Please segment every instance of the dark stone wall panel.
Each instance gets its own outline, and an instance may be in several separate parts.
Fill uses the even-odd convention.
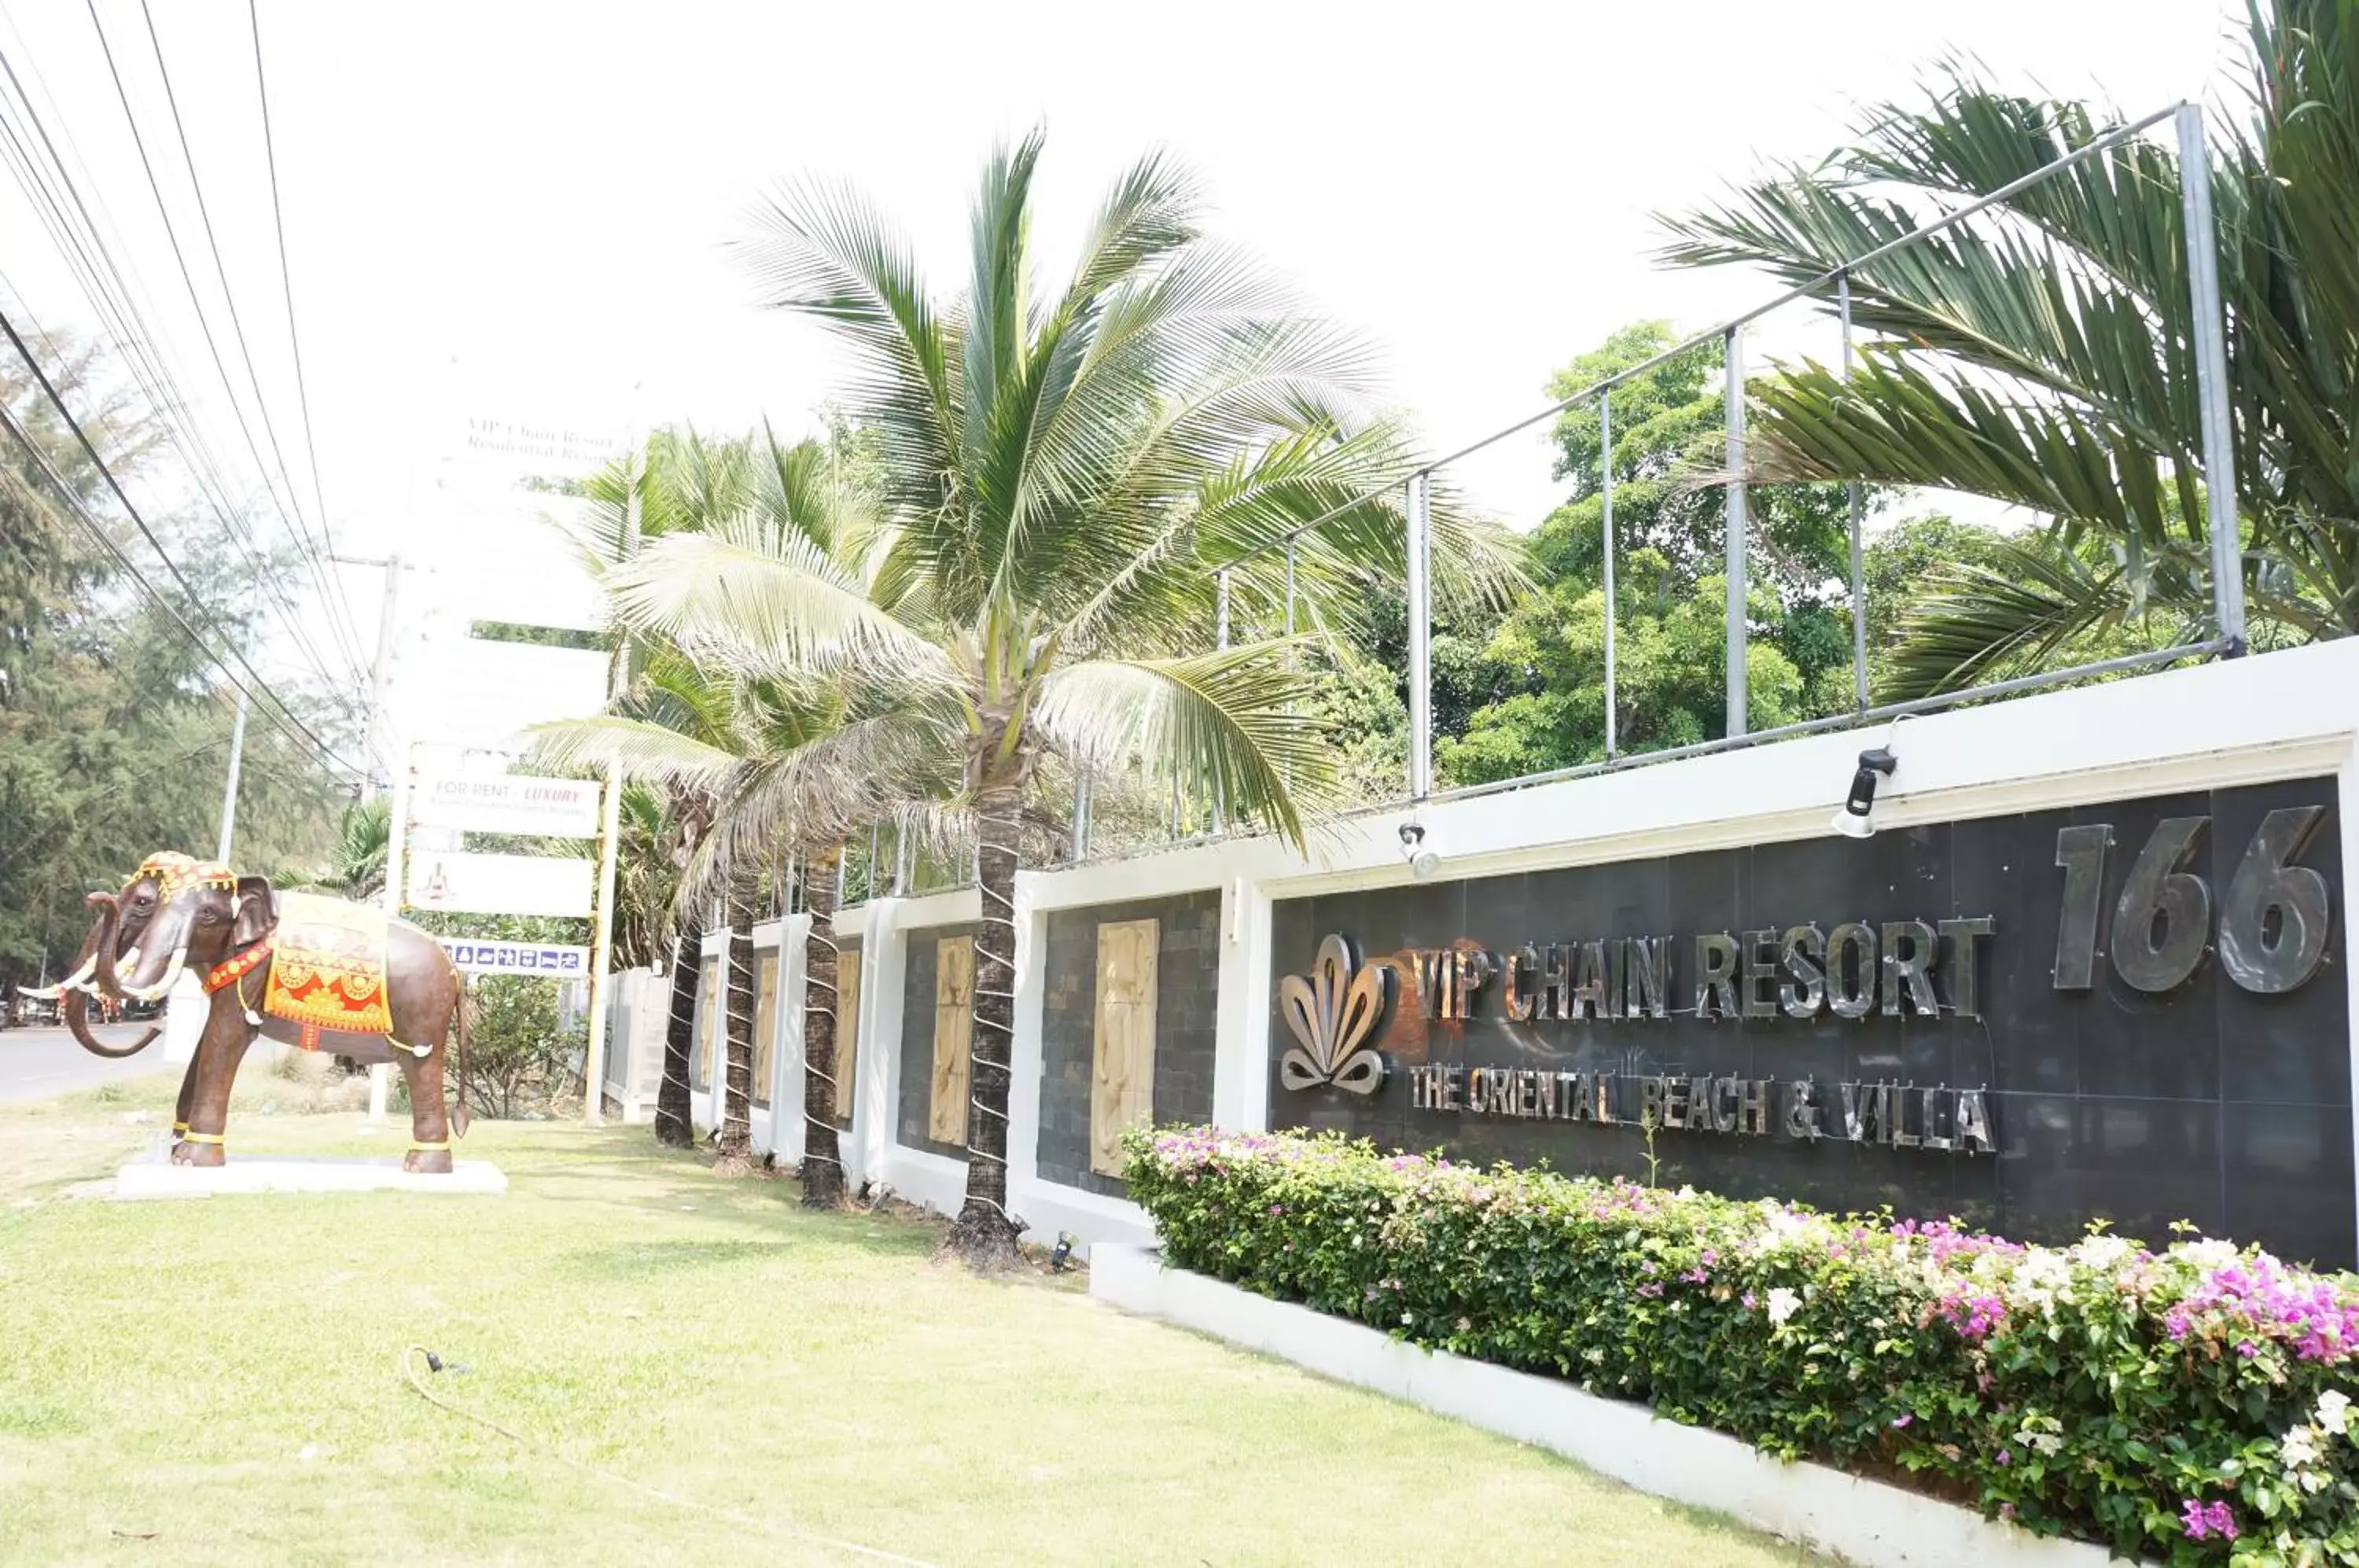
[[[968,1157],[964,1146],[934,1140],[929,1135],[935,1022],[935,1001],[940,941],[951,938],[972,939],[978,926],[972,923],[912,930],[905,933],[906,956],[897,1102],[897,1142],[903,1147],[945,1156],[963,1162]]]
[[[1125,1196],[1126,1183],[1092,1171],[1090,1154],[1091,1089],[1094,1061],[1098,926],[1150,918],[1158,920],[1152,1115],[1156,1123],[1207,1121],[1212,1117],[1221,932],[1221,894],[1210,889],[1187,896],[1051,911],[1048,916],[1038,1169],[1041,1179],[1107,1195]]]
[[[1271,1124],[1341,1129],[1392,1146],[1644,1180],[1649,1149],[1636,1128],[1412,1109],[1408,1069],[1425,1063],[1636,1074],[1723,1074],[1815,1083],[1827,1103],[1836,1083],[1881,1080],[1985,1092],[1997,1149],[1986,1155],[1663,1129],[1653,1139],[1658,1179],[1745,1196],[1778,1195],[1827,1206],[1956,1218],[2026,1240],[2071,1240],[2095,1217],[2148,1242],[2166,1243],[2178,1219],[2306,1261],[2347,1268],[2354,1263],[2353,1060],[2336,780],[2322,777],[1886,830],[1865,841],[1822,837],[1630,862],[1278,900],[1273,911],[1274,977],[1309,973],[1321,939],[1340,931],[1403,974],[1401,998],[1376,1041],[1394,1069],[1375,1095],[1284,1088],[1276,1062],[1292,1039],[1274,1011],[1270,1022]],[[1946,980],[1940,1016],[1698,1018],[1694,938],[1788,927],[1985,916],[1996,922],[1975,968],[1981,1017],[1959,1016]],[[1640,936],[1674,938],[1669,1019],[1510,1021],[1495,982],[1464,1020],[1419,1016],[1410,952],[1475,946],[1504,956],[1521,944]],[[2323,817],[2297,860],[2329,885],[2332,930],[2325,959],[2306,984],[2279,996],[2244,990],[2220,966],[2217,930],[2246,845],[2271,810],[2323,807]],[[2108,959],[2115,908],[2148,836],[2168,817],[2208,818],[2184,866],[2210,888],[2211,940],[2195,972],[2164,995],[2129,985]],[[2094,985],[2068,992],[2053,985],[2065,873],[2056,865],[2060,828],[2099,822],[2114,829],[2100,892]]]

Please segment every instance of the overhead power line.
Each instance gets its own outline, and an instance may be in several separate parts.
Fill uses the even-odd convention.
[[[262,474],[265,489],[292,530],[300,537],[303,528],[280,497],[236,392],[197,289],[177,231],[161,191],[160,182],[139,127],[108,38],[92,0],[85,0],[115,91],[169,245],[217,376],[229,400],[232,414],[257,470]],[[360,660],[348,644],[343,652],[358,670]],[[339,627],[339,641],[346,639]]]
[[[306,452],[321,528],[325,536],[328,521],[303,365],[288,254],[258,18],[258,0],[248,0],[261,119],[290,348]],[[350,604],[344,606],[349,620]]]
[[[16,95],[20,112],[65,194],[61,201],[33,147],[8,124],[9,104],[0,96],[0,153],[6,153],[29,200],[117,347],[122,359],[157,411],[167,433],[181,450],[198,493],[261,576],[277,588],[270,603],[310,667],[331,690],[347,688],[358,673],[358,667],[340,647],[347,672],[342,677],[330,670],[294,606],[299,602],[255,544],[228,497],[230,488],[217,461],[195,426],[174,376],[157,355],[130,283],[108,249],[106,234],[10,59],[0,50],[0,71]],[[34,331],[47,342],[47,332],[35,322]],[[71,132],[60,127],[71,151]],[[38,62],[27,61],[38,81]]]
[[[332,625],[350,658],[359,660],[355,629],[337,624],[341,596],[330,580],[321,553],[302,532],[303,520],[297,495],[257,374],[217,238],[148,0],[141,0],[142,13],[184,164],[187,168],[200,217],[247,379],[255,393],[256,409],[278,474],[295,514],[299,544],[309,559]],[[316,523],[324,537],[326,519],[323,509]],[[349,623],[349,605],[343,606],[345,622]]]
[[[173,622],[187,640],[220,672],[224,681],[251,700],[254,694],[171,603],[137,567],[81,499],[44,452],[5,405],[0,402],[0,426],[31,456],[54,490],[64,499],[75,519]],[[263,717],[290,740],[304,745],[333,768],[351,770],[352,764],[333,752],[256,676],[254,681],[269,697],[271,706],[255,705]],[[242,668],[246,663],[229,645]]]
[[[99,309],[103,321],[110,316],[102,281],[92,276],[82,276],[82,266],[75,263],[74,245],[68,245],[73,235],[58,231],[61,215],[38,169],[26,166],[26,150],[5,116],[5,103],[0,103],[0,153],[8,153],[14,169],[29,196],[36,196],[36,206],[45,205],[48,210],[40,210],[40,219],[66,255],[66,261]],[[199,495],[203,496],[243,553],[261,577],[281,585],[281,594],[287,594],[275,568],[257,550],[247,534],[208,489],[204,473],[192,456],[190,471]],[[203,452],[203,448],[195,445],[184,435],[172,416],[177,412],[165,393],[153,381],[153,374],[139,352],[123,348],[123,359],[142,389],[165,422],[165,431],[186,452]],[[342,680],[331,670],[301,623],[290,611],[290,595],[274,602],[299,649],[321,680],[332,689],[342,684]],[[64,364],[66,353],[41,325],[26,310],[26,320],[54,360]],[[24,293],[4,271],[0,271],[0,284],[20,305],[24,303]],[[119,343],[125,335],[125,329],[114,324],[113,329]]]
[[[358,772],[298,717],[238,650],[235,639],[224,634],[123,488],[121,485],[19,333],[14,322],[0,312],[0,329],[32,372],[40,387],[142,537],[155,551],[192,607],[206,619],[251,683],[242,681],[172,604],[137,569],[55,468],[48,455],[1,403],[0,421],[36,461],[54,487],[103,545],[175,621],[194,646],[221,669],[223,678],[250,697],[266,697],[285,721],[278,725],[293,738],[300,737],[332,767]]]

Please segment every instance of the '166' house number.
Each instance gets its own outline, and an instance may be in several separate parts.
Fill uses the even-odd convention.
[[[2309,981],[2324,957],[2329,935],[2330,895],[2321,873],[2292,863],[2312,838],[2325,808],[2312,805],[2268,811],[2249,842],[2217,911],[2217,945],[2223,970],[2238,987],[2261,995],[2288,992]],[[2201,876],[2187,869],[2211,821],[2206,815],[2165,818],[2156,826],[2129,868],[2113,906],[2108,956],[2115,975],[2136,990],[2168,992],[2194,975],[2212,942],[2215,909],[2212,889]],[[2108,852],[2115,841],[2110,824],[2093,823],[2066,826],[2057,833],[2056,864],[2065,874],[2053,979],[2057,990],[2089,989],[2093,985]]]

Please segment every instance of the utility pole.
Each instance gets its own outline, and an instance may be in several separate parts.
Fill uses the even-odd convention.
[[[368,782],[386,782],[391,791],[383,902],[388,919],[398,919],[401,911],[410,768],[408,746],[394,747],[386,702],[396,638],[398,588],[401,571],[411,570],[394,553],[383,558],[354,558],[331,554],[330,560],[339,564],[378,568],[384,572],[384,588],[366,727],[364,765],[369,773]],[[375,1063],[370,1072],[369,1119],[373,1124],[384,1121],[389,1103],[391,1068],[389,1063]],[[388,747],[398,753],[387,759]]]
[[[241,685],[238,693],[230,747],[223,808],[221,816],[216,860],[223,865],[230,865],[242,766],[242,755],[246,728],[250,698],[247,690]]]
[[[379,771],[381,766],[390,771],[381,754],[389,735],[386,717],[386,696],[396,631],[399,573],[406,568],[397,552],[383,558],[351,558],[332,554],[331,561],[340,564],[378,568],[384,571],[384,587],[365,735],[364,762],[372,782],[388,781]]]

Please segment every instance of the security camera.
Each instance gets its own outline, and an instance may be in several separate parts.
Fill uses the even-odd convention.
[[[1408,862],[1414,877],[1422,879],[1431,877],[1440,866],[1441,857],[1433,850],[1424,847],[1425,829],[1415,821],[1402,823],[1398,830],[1404,857]]]
[[[1875,832],[1872,814],[1879,777],[1890,777],[1897,769],[1897,758],[1888,748],[1881,746],[1860,752],[1854,779],[1844,802],[1832,818],[1832,828],[1843,836],[1864,839]]]

